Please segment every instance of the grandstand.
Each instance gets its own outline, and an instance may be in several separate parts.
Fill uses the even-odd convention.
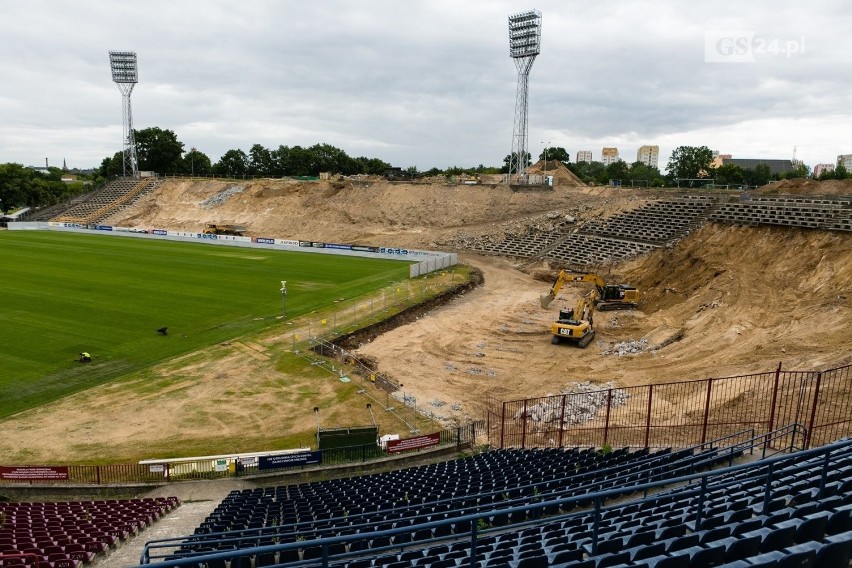
[[[77,568],[83,564],[88,564],[97,558],[102,558],[129,538],[140,533],[163,516],[179,506],[180,502],[176,497],[121,500],[44,502],[0,502],[0,566],[28,566],[58,568]]]
[[[610,453],[588,449],[530,450],[500,450],[436,465],[355,478],[232,492],[191,536],[149,542],[141,560],[159,566],[223,567],[257,568],[267,566],[409,567],[504,566],[515,568],[546,566],[595,568],[729,566],[847,566],[852,546],[852,441],[847,440],[807,451],[794,451],[732,466],[734,458],[771,444],[772,434],[720,450],[713,443],[678,451],[617,450]]]
[[[798,227],[829,230],[852,231],[852,202],[847,198],[811,198],[788,196],[790,197],[756,197],[739,203],[726,203],[710,215],[710,221],[754,226],[759,225],[769,225]]]
[[[139,180],[128,178],[118,178],[93,191],[78,197],[66,203],[57,205],[40,211],[29,217],[29,221],[53,221],[85,225],[98,223],[108,216],[118,212],[121,208],[131,205],[143,196],[156,188],[159,183],[159,179],[151,177]]]
[[[481,244],[473,248],[482,253],[525,258],[540,257],[565,265],[585,266],[617,262],[650,252],[657,248],[674,243],[707,222],[747,225],[772,225],[838,231],[852,231],[852,206],[848,198],[807,198],[795,196],[762,196],[729,202],[727,196],[703,195],[691,195],[657,200],[638,208],[609,217],[600,222],[587,223],[579,231],[564,223],[548,231],[531,231],[523,235],[510,235],[498,242]]]
[[[510,236],[499,242],[482,245],[477,249],[484,253],[523,257],[543,257],[566,264],[584,265],[618,261],[649,252],[659,247],[680,239],[703,223],[712,209],[716,206],[716,198],[708,196],[684,196],[657,200],[636,209],[612,216],[598,223],[589,223],[576,233],[569,225],[564,224],[546,232],[535,232],[521,236]]]

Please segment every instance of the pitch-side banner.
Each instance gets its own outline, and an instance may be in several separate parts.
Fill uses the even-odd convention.
[[[431,434],[404,439],[396,440],[391,440],[387,442],[387,449],[388,453],[394,453],[431,447],[440,444],[440,433],[436,432]]]
[[[0,480],[21,481],[56,480],[68,480],[68,466],[28,466],[14,467],[0,466]]]

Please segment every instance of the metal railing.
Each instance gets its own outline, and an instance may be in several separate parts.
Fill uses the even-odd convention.
[[[780,364],[775,371],[738,376],[637,386],[509,401],[500,401],[490,397],[486,402],[486,415],[489,443],[496,447],[558,447],[580,445],[598,446],[609,445],[644,447],[688,446],[749,427],[759,433],[773,432],[783,425],[800,424],[806,426],[808,434],[803,447],[815,447],[852,434],[852,408],[845,400],[852,385],[852,365],[821,371],[784,371]],[[596,395],[600,402],[592,411],[581,413],[576,409],[588,408],[587,396]]]

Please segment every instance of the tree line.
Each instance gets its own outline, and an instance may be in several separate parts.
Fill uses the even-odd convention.
[[[317,176],[321,172],[332,172],[344,175],[364,174],[381,175],[389,168],[389,164],[378,158],[359,157],[353,158],[347,155],[345,151],[325,143],[319,143],[309,147],[280,145],[277,149],[270,149],[258,144],[253,145],[247,153],[241,149],[230,149],[215,163],[203,152],[192,146],[188,151],[173,131],[156,127],[134,131],[139,170],[167,174],[207,176],[212,174],[230,177],[259,176],[277,177],[284,176]],[[123,152],[118,152],[104,159],[99,169],[101,174],[106,178],[123,175]]]
[[[159,174],[236,177],[254,176],[269,177],[313,177],[325,172],[347,175],[361,174],[382,175],[391,165],[379,158],[351,157],[343,150],[325,143],[318,143],[308,147],[281,145],[274,150],[255,143],[247,152],[240,149],[227,150],[215,164],[204,152],[193,147],[188,150],[173,131],[156,127],[134,131],[137,148],[138,169]],[[622,186],[655,187],[678,186],[684,180],[700,180],[697,185],[760,186],[773,180],[797,177],[809,177],[810,169],[802,164],[786,172],[773,175],[766,164],[759,164],[753,169],[742,168],[731,163],[712,168],[713,154],[707,146],[679,146],[671,155],[664,174],[657,168],[638,161],[631,163],[619,161],[606,165],[598,161],[574,163],[564,147],[546,147],[537,159],[562,163],[585,183],[605,185],[617,180]],[[118,152],[104,160],[90,175],[78,175],[76,182],[61,182],[62,170],[50,167],[47,175],[18,164],[0,164],[0,210],[8,210],[19,206],[44,207],[60,202],[114,177],[123,175],[123,152]],[[504,157],[502,166],[491,166],[432,168],[422,173],[412,166],[405,170],[415,176],[445,176],[508,173],[512,155]],[[840,165],[832,172],[824,172],[818,179],[845,179],[852,176]],[[522,162],[532,166],[532,155],[527,152]]]

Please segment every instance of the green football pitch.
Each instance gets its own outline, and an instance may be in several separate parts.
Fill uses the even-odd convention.
[[[147,239],[41,231],[1,231],[0,236],[0,265],[2,269],[0,300],[0,418],[149,366],[171,357],[281,323],[280,316],[285,307],[287,320],[329,305],[339,298],[355,298],[408,277],[408,262]],[[78,353],[85,351],[92,355],[92,363],[77,363]],[[280,291],[280,280],[287,280],[286,306]],[[168,336],[156,331],[167,326]]]

